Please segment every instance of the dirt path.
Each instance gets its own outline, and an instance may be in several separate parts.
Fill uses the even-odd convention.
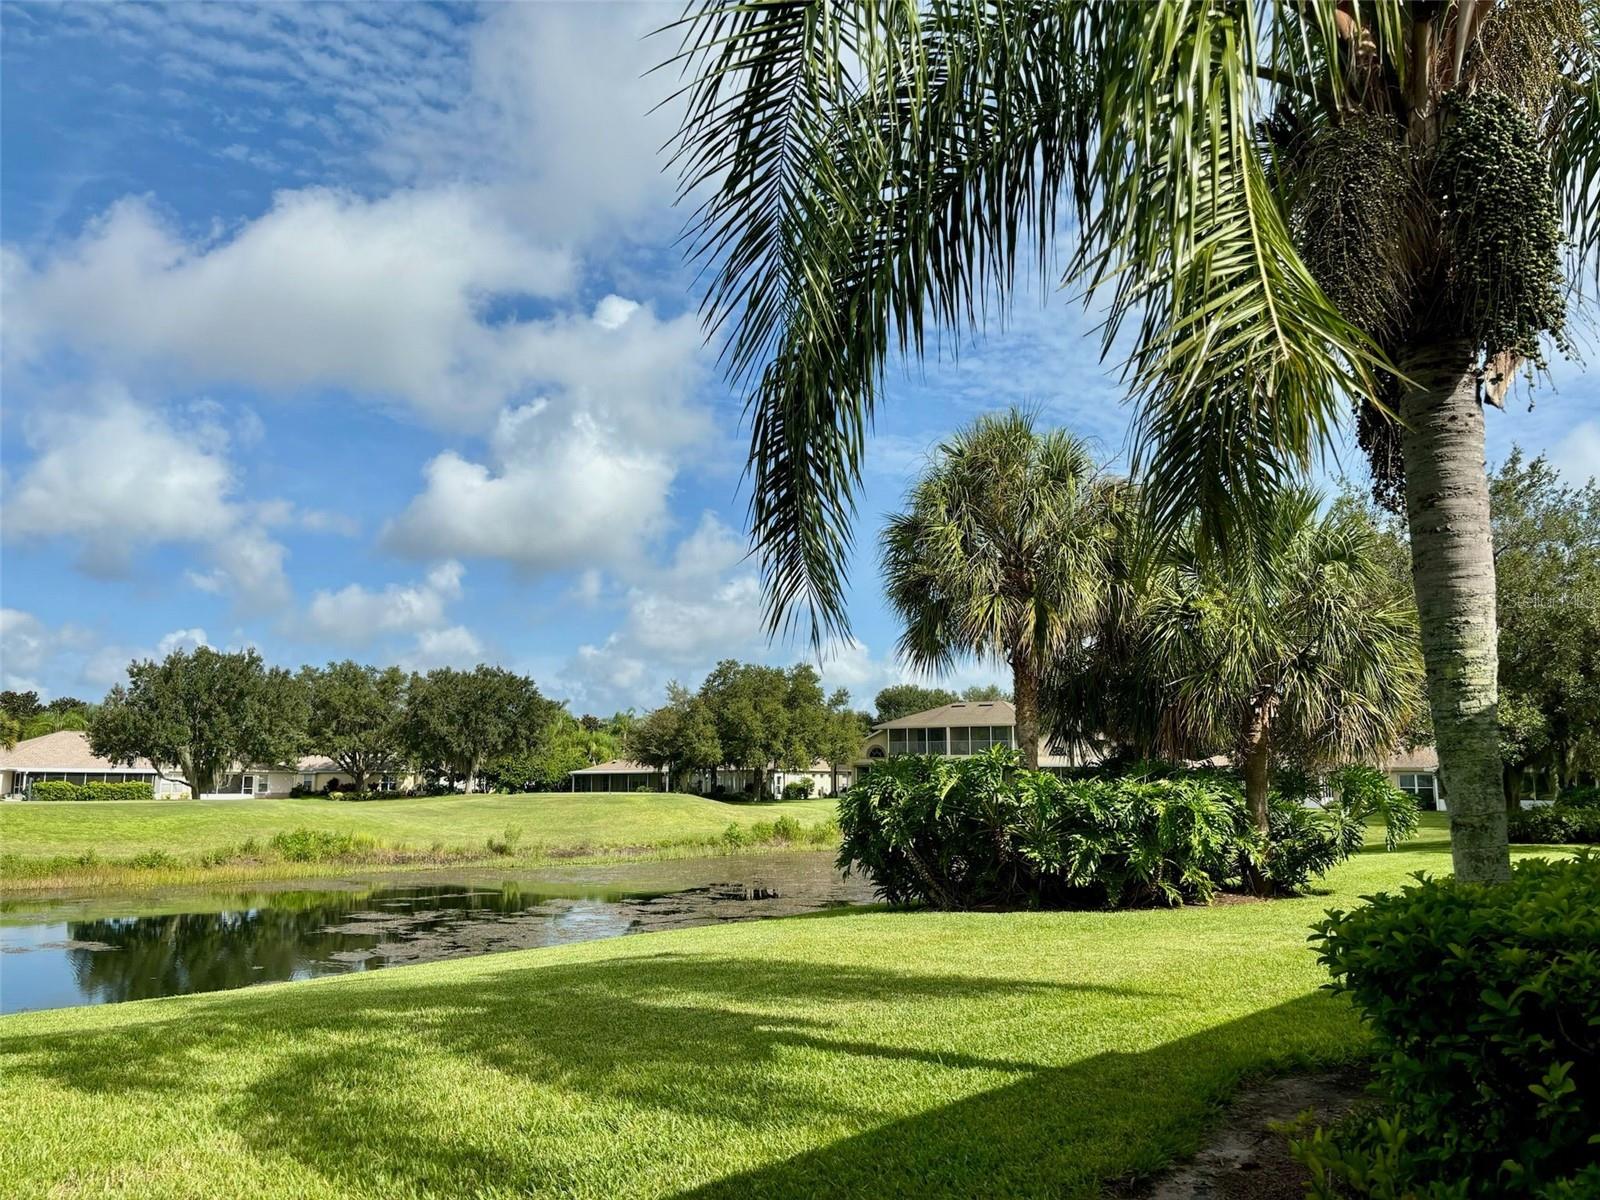
[[[1290,1120],[1309,1108],[1323,1125],[1339,1119],[1361,1098],[1367,1077],[1361,1072],[1346,1070],[1337,1072],[1294,1075],[1266,1081],[1245,1090],[1228,1109],[1219,1127],[1194,1159],[1120,1195],[1129,1200],[1304,1200],[1307,1174],[1289,1155],[1286,1137],[1268,1126]]]

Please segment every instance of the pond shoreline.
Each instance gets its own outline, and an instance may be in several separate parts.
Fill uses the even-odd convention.
[[[55,867],[28,860],[12,860],[0,865],[0,901],[13,898],[41,898],[82,891],[116,892],[187,886],[198,888],[236,884],[293,884],[345,874],[396,876],[470,871],[525,872],[561,866],[585,867],[759,854],[792,854],[837,853],[837,846],[776,839],[763,842],[690,841],[607,847],[541,847],[503,856],[485,852],[449,858],[399,847],[357,857],[301,862],[279,860],[145,866],[106,862]],[[15,869],[49,872],[18,877]]]

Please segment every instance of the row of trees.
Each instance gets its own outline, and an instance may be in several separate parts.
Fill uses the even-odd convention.
[[[348,774],[356,791],[387,774],[407,772],[453,789],[458,785],[545,789],[564,785],[568,771],[616,755],[620,738],[596,718],[574,719],[559,702],[544,697],[531,679],[501,668],[481,665],[469,671],[443,667],[423,674],[344,661],[298,671],[266,666],[256,651],[224,652],[201,647],[175,651],[162,660],[131,663],[126,684],[114,687],[86,724],[91,750],[115,762],[146,758],[164,775],[185,780],[195,795],[213,791],[237,765],[290,765],[302,754],[323,755]]]
[[[72,696],[57,697],[46,703],[41,701],[36,690],[0,690],[0,744],[9,748],[18,741],[67,730],[85,730],[96,706]]]
[[[668,770],[670,786],[679,787],[694,771],[728,767],[752,771],[756,793],[764,793],[768,767],[794,770],[807,768],[820,758],[835,770],[853,763],[871,719],[850,709],[850,694],[841,688],[826,696],[816,669],[804,663],[786,669],[727,660],[718,664],[695,692],[675,682],[668,687],[668,703],[641,718],[627,737],[627,750],[636,761]]]

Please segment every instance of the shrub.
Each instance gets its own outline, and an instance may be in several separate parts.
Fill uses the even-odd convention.
[[[1207,901],[1218,889],[1241,886],[1245,867],[1265,870],[1274,891],[1296,891],[1361,847],[1368,815],[1383,814],[1395,839],[1416,828],[1416,810],[1407,797],[1378,776],[1384,792],[1375,792],[1367,775],[1355,775],[1333,800],[1317,808],[1298,803],[1293,788],[1272,798],[1269,857],[1263,858],[1259,836],[1246,812],[1238,776],[1219,770],[1187,770],[1160,763],[1139,763],[1113,779],[1079,772],[1074,779],[1016,769],[1016,752],[998,749],[967,758],[895,758],[880,765],[840,799],[841,867],[868,874],[886,900],[962,907],[986,903],[1119,906]]]
[[[799,821],[791,815],[782,815],[772,825],[771,840],[786,842],[798,842],[803,839],[804,831]]]
[[[1508,834],[1511,842],[1555,844],[1600,844],[1600,805],[1581,806],[1558,803],[1553,805],[1514,812],[1508,815]]]
[[[840,800],[839,822],[843,835],[839,866],[867,873],[882,896],[892,902],[922,901],[953,908],[989,903],[1118,905],[1208,898],[1221,882],[1237,875],[1240,855],[1254,846],[1237,787],[1218,778],[1155,780],[1062,780],[1046,773],[1015,770],[1016,753],[999,749],[967,758],[895,758],[883,763]]]
[[[815,785],[813,778],[805,777],[786,784],[782,790],[782,799],[787,800],[801,800],[809,798],[813,793]]]
[[[68,802],[81,800],[82,789],[77,785],[65,781],[50,780],[36,782],[31,785],[30,794],[32,800],[45,802]]]
[[[1559,793],[1555,801],[1557,807],[1587,807],[1600,808],[1600,785],[1583,785],[1569,788]]]
[[[1423,877],[1397,894],[1381,894],[1355,912],[1332,912],[1313,935],[1336,990],[1348,994],[1375,1035],[1380,1111],[1345,1130],[1295,1142],[1296,1153],[1312,1170],[1321,1195],[1452,1197],[1574,1197],[1600,1194],[1600,998],[1600,855],[1586,850],[1573,860],[1520,862],[1508,883],[1489,885]]]
[[[154,800],[154,787],[150,782],[137,780],[113,781],[90,781],[83,784],[74,784],[66,781],[48,780],[32,784],[32,799],[39,801],[64,802]]]
[[[721,837],[721,841],[729,847],[738,848],[748,845],[751,839],[742,826],[735,822],[728,825]]]
[[[514,854],[523,836],[523,830],[519,827],[508,827],[500,838],[490,835],[487,839],[487,848],[493,855],[508,856]]]
[[[359,856],[375,847],[373,839],[355,834],[301,828],[276,834],[270,839],[269,846],[287,861],[296,862],[332,861]]]
[[[128,861],[128,865],[137,869],[156,869],[177,867],[180,861],[165,850],[159,849],[149,849],[133,855]]]

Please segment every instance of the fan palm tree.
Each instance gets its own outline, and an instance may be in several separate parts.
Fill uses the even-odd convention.
[[[1586,271],[1600,240],[1600,3],[1594,0],[1165,1],[1090,0],[702,0],[682,19],[685,116],[674,158],[694,207],[690,235],[706,276],[707,327],[727,334],[725,366],[752,416],[752,523],[774,629],[808,624],[815,639],[846,630],[843,578],[865,438],[891,350],[921,356],[930,324],[958,334],[1003,306],[1021,268],[1047,273],[1058,234],[1074,243],[1067,276],[1106,311],[1104,350],[1124,329],[1132,335],[1126,374],[1137,410],[1136,450],[1153,530],[1170,537],[1197,509],[1206,539],[1240,541],[1261,525],[1275,490],[1298,475],[1351,406],[1388,495],[1405,497],[1432,711],[1459,875],[1492,880],[1509,872],[1496,737],[1495,597],[1481,408],[1563,323],[1560,246],[1565,234],[1574,271]]]
[[[1191,755],[1228,751],[1243,772],[1248,809],[1263,836],[1267,832],[1270,770],[1288,754],[1301,765],[1325,768],[1390,750],[1421,707],[1423,675],[1414,601],[1383,562],[1376,531],[1363,513],[1344,506],[1319,516],[1319,496],[1293,489],[1275,500],[1259,545],[1265,561],[1200,553],[1191,535],[1175,538],[1149,573],[1138,608],[1134,669],[1118,678],[1116,670],[1100,673],[1105,687],[1115,690],[1134,674],[1145,677],[1138,694],[1158,693],[1162,701],[1153,711],[1156,745],[1162,752]]]
[[[1006,661],[1012,674],[1018,744],[1029,768],[1038,768],[1040,743],[1039,683],[1052,661],[1101,621],[1125,482],[1101,474],[1085,444],[1063,431],[1036,432],[1033,416],[1015,410],[980,418],[946,442],[910,493],[908,511],[891,517],[881,542],[889,603],[906,625],[899,651],[912,666],[938,672],[966,654]]]

